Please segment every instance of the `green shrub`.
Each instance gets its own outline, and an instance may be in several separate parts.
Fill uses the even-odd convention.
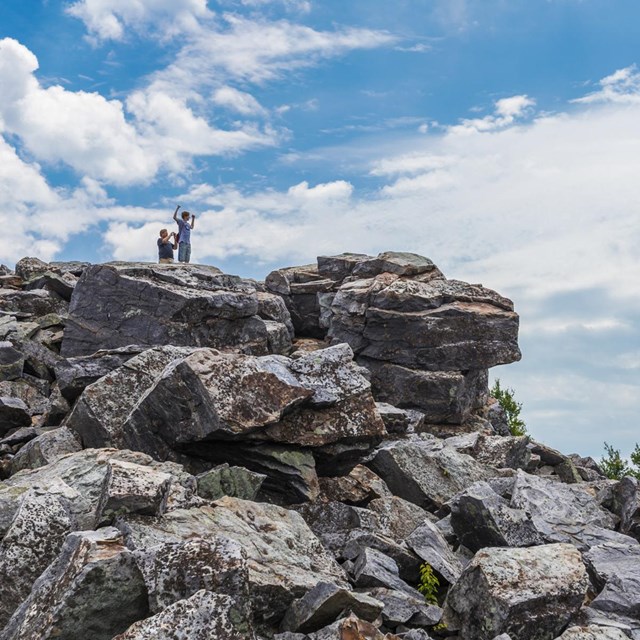
[[[438,605],[438,593],[440,586],[439,578],[434,574],[432,567],[427,563],[425,563],[420,566],[420,581],[417,589],[424,597],[427,604]]]
[[[496,399],[505,412],[510,433],[515,436],[522,436],[527,435],[525,422],[520,418],[520,414],[522,407],[521,403],[516,402],[514,398],[514,390],[509,388],[501,389],[500,380],[496,379],[494,384],[490,391],[491,396]]]
[[[604,474],[610,479],[619,480],[626,476],[630,476],[640,480],[640,445],[636,444],[634,450],[630,456],[630,463],[622,457],[619,450],[610,445],[604,441],[605,455],[601,459],[599,464]]]

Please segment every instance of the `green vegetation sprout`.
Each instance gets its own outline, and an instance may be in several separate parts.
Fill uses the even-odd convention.
[[[527,433],[525,422],[520,418],[520,414],[522,407],[521,403],[516,402],[514,398],[514,390],[509,388],[502,389],[499,379],[496,379],[494,384],[490,391],[491,396],[496,399],[505,412],[510,433],[514,436],[525,436]]]
[[[424,597],[427,604],[438,605],[438,591],[440,587],[440,583],[438,578],[433,571],[432,567],[427,563],[425,563],[420,566],[420,581],[417,589]]]
[[[619,480],[626,476],[630,476],[640,480],[640,445],[636,444],[634,449],[630,456],[630,463],[620,455],[620,451],[606,442],[604,444],[605,454],[601,459],[599,463],[603,473],[610,479]]]

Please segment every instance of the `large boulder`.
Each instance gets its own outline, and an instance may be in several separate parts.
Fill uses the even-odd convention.
[[[369,465],[386,483],[394,494],[425,508],[439,508],[456,494],[475,482],[486,479],[496,474],[495,470],[478,462],[468,455],[457,452],[454,448],[445,446],[442,442],[434,438],[428,439],[417,439],[391,442],[382,445]]]
[[[249,353],[264,354],[273,352],[272,343],[290,348],[289,330],[285,324],[260,317],[257,290],[255,283],[223,274],[214,267],[199,265],[166,265],[113,263],[92,266],[84,270],[72,296],[61,354],[67,357],[91,354],[100,349],[111,349],[132,344],[151,346],[170,344],[181,346],[202,346],[239,349]]]
[[[342,569],[313,534],[299,514],[274,505],[255,503],[227,497],[213,503],[213,507],[205,506],[195,509],[173,511],[158,519],[139,516],[126,516],[119,519],[116,524],[124,533],[128,547],[137,551],[163,543],[180,543],[198,538],[208,539],[215,535],[222,535],[237,542],[246,552],[249,572],[248,577],[254,611],[258,619],[279,620],[293,600],[303,595],[320,581],[327,581],[346,587],[346,577]]]
[[[521,640],[551,640],[559,635],[580,608],[586,595],[589,581],[579,552],[570,544],[553,544],[523,549],[487,548],[478,552],[448,593],[445,604],[444,620],[449,630],[457,631],[467,640],[490,640],[503,632]]]
[[[92,640],[108,640],[148,614],[147,593],[142,575],[135,562],[133,554],[124,547],[119,532],[111,528],[94,531],[86,531],[70,534],[56,559],[37,580],[28,596],[14,614],[1,635],[4,640],[23,640],[63,638],[67,640],[85,640],[89,633]]]

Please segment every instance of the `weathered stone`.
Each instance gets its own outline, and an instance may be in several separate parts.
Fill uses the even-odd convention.
[[[402,542],[420,525],[427,519],[428,515],[422,508],[410,502],[396,496],[389,495],[381,498],[377,498],[373,500],[367,505],[369,509],[378,514],[382,532],[397,542]]]
[[[399,640],[398,636],[391,634],[384,634],[372,623],[361,620],[353,614],[332,624],[317,632],[307,635],[308,640]]]
[[[404,410],[387,403],[381,402],[376,402],[376,406],[385,426],[387,433],[405,433],[408,429],[411,422],[409,414]]]
[[[596,625],[591,625],[586,627],[578,626],[574,626],[567,629],[557,640],[627,640],[628,636],[619,629],[612,627],[608,627]]]
[[[366,254],[346,253],[334,256],[319,256],[317,259],[317,270],[320,276],[326,278],[336,281],[341,281],[353,274],[353,270],[360,264],[370,261],[372,258]]]
[[[388,362],[360,357],[358,362],[369,369],[375,398],[401,408],[416,408],[423,412],[427,421],[459,424],[474,410],[484,405],[487,394],[487,369],[469,371],[465,373],[457,371],[424,371],[412,369]]]
[[[289,608],[281,624],[281,629],[285,631],[309,633],[320,629],[332,623],[346,611],[350,611],[363,620],[372,622],[377,618],[384,606],[381,602],[364,594],[356,593],[327,582],[321,582],[306,593],[303,597],[294,601]]]
[[[620,531],[640,540],[640,484],[637,479],[628,476],[621,479],[614,488],[611,509],[620,519]]]
[[[192,640],[251,640],[255,638],[251,623],[233,598],[225,595],[202,590],[187,599],[174,603],[158,614],[134,624],[125,632],[117,636],[112,640],[174,640],[181,638]]]
[[[579,609],[587,592],[588,580],[579,552],[570,544],[553,544],[522,549],[492,548],[480,550],[464,571],[457,583],[449,590],[445,604],[444,621],[450,631],[457,631],[468,640],[488,640],[501,633],[507,633],[520,640],[551,640],[559,634]]]
[[[13,429],[23,427],[31,424],[31,418],[28,407],[23,401],[18,398],[12,397],[0,397],[0,435],[4,435]]]
[[[496,493],[486,482],[478,482],[469,487],[450,501],[452,527],[460,543],[474,552],[485,547],[526,547],[541,544],[546,541],[524,509],[510,508],[509,502]]]
[[[87,531],[70,534],[57,558],[38,579],[28,597],[16,611],[3,632],[3,640],[22,640],[64,638],[68,640],[86,640],[89,629],[93,640],[109,640],[148,613],[147,596],[143,579],[131,553],[122,546],[119,532],[111,528],[94,531]]]
[[[389,490],[384,482],[373,471],[362,465],[356,465],[346,476],[318,478],[323,499],[330,501],[338,501],[354,505],[363,505],[377,498],[392,496]]]
[[[161,515],[166,508],[169,487],[171,482],[171,475],[145,466],[126,461],[113,459],[109,461],[106,482],[99,507],[102,524],[110,523],[115,517],[127,513],[139,513],[145,515]]]
[[[531,454],[528,447],[529,439],[527,436],[487,436],[480,433],[470,454],[480,462],[491,465],[496,468],[505,468],[520,469],[524,468],[528,465]]]
[[[83,273],[75,288],[71,302],[62,350],[64,357],[88,355],[100,349],[110,349],[133,344],[148,346],[171,344],[179,346],[204,346],[218,348],[234,348],[257,354],[269,353],[266,321],[258,316],[259,306],[255,284],[236,277],[223,275],[217,268],[200,265],[166,265],[114,263],[89,267]]]
[[[235,497],[247,500],[255,500],[262,485],[267,476],[263,474],[256,473],[242,467],[230,467],[226,463],[197,476],[198,486],[198,496],[210,500],[216,500],[225,496]]]
[[[145,347],[133,345],[116,349],[99,351],[89,356],[82,356],[60,360],[55,366],[55,375],[61,392],[67,400],[72,401],[76,399],[86,387],[116,369],[135,356],[145,351]]]
[[[15,274],[19,277],[26,281],[44,273],[49,270],[49,265],[36,257],[25,257],[17,261],[15,268]]]
[[[355,586],[363,588],[370,587],[384,587],[404,592],[419,598],[420,594],[400,578],[398,565],[394,560],[376,549],[368,548],[363,548],[361,552],[354,560],[353,568],[350,572]]]
[[[483,480],[495,474],[494,470],[477,462],[469,456],[462,454],[434,439],[417,439],[410,441],[401,441],[384,444],[379,450],[369,465],[386,483],[394,494],[425,508],[438,508],[457,493],[476,481]]]
[[[37,289],[32,291],[28,291],[5,289],[0,289],[0,309],[13,313],[22,317],[36,317],[45,316],[52,313],[61,316],[67,315],[68,302],[54,292],[41,289]]]
[[[640,546],[636,544],[626,544],[609,543],[593,547],[584,554],[584,559],[591,576],[600,592],[590,605],[594,609],[607,613],[623,615],[638,619],[640,615]]]
[[[0,543],[0,629],[4,626],[15,610],[29,594],[36,579],[56,557],[68,532],[78,525],[74,520],[70,503],[78,494],[60,481],[56,487],[50,487],[48,491],[30,489],[20,497],[18,508]]]
[[[135,551],[136,562],[143,575],[148,594],[150,612],[154,614],[179,601],[190,597],[202,589],[231,596],[236,600],[239,608],[249,614],[249,577],[246,552],[239,543],[223,536],[213,535],[206,539],[200,538],[187,539],[181,542],[165,542]]]
[[[28,376],[24,376],[23,378],[11,381],[6,381],[0,382],[0,396],[17,398],[23,401],[27,406],[31,415],[39,415],[43,414],[47,411],[49,404],[48,399],[50,392],[50,386],[49,382]]]
[[[24,371],[44,380],[53,381],[55,377],[54,369],[60,357],[56,352],[33,340],[24,338],[22,339],[13,339],[15,347],[21,352],[25,359]]]
[[[345,586],[344,572],[307,526],[299,514],[274,505],[255,503],[226,497],[214,503],[214,508],[205,506],[196,509],[171,511],[161,518],[126,516],[116,522],[123,531],[129,548],[142,549],[165,542],[180,542],[198,537],[207,539],[213,535],[222,535],[238,542],[247,552],[250,587],[254,611],[259,619],[278,620],[295,598],[300,597],[318,582],[324,580]]]
[[[444,537],[435,524],[425,519],[423,523],[413,531],[407,540],[408,546],[426,563],[449,584],[455,584],[462,571],[462,565],[453,553]]]
[[[42,289],[54,292],[66,301],[70,301],[77,279],[74,275],[62,276],[51,271],[47,271],[39,275],[35,276],[27,282],[24,288],[27,290]]]
[[[384,607],[381,613],[383,623],[389,627],[394,628],[401,624],[413,624],[434,625],[438,624],[442,616],[442,608],[432,605],[426,604],[423,596],[415,597],[405,592],[379,587],[368,591],[369,595],[383,603]]]
[[[11,380],[18,378],[22,375],[24,364],[24,357],[19,351],[14,348],[11,342],[3,341],[0,344],[0,381]]]
[[[65,426],[56,429],[48,430],[32,439],[17,452],[11,463],[11,473],[14,474],[24,469],[33,469],[44,466],[69,453],[77,452],[82,449],[80,441],[77,435]]]

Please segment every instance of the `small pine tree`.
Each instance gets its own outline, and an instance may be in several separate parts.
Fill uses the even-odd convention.
[[[491,396],[496,399],[505,412],[509,429],[512,435],[517,436],[522,436],[527,435],[525,422],[520,417],[520,413],[522,408],[522,404],[515,401],[513,389],[508,388],[502,389],[499,379],[496,379],[494,384],[490,391]]]
[[[640,445],[636,444],[634,450],[630,455],[631,465],[621,455],[619,450],[610,445],[604,441],[605,454],[600,461],[600,466],[604,475],[611,479],[619,480],[626,476],[636,477],[640,481]]]

